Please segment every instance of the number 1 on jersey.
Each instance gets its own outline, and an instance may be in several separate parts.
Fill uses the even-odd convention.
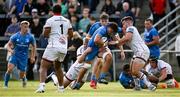
[[[63,24],[60,25],[61,29],[61,34],[63,34]]]

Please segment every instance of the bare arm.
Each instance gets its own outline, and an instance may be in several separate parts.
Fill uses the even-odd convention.
[[[11,15],[15,10],[16,8],[15,4],[11,9],[9,13],[7,14]]]
[[[51,31],[51,27],[45,27],[43,33],[44,37],[48,38]]]
[[[145,44],[148,46],[157,45],[161,44],[160,43],[159,40],[159,36],[154,36],[153,39],[153,41]]]
[[[8,41],[7,46],[7,50],[13,54],[14,53],[13,49],[12,49],[14,45],[13,44],[11,41]]]
[[[73,29],[71,28],[69,29],[68,30],[68,37],[70,40],[73,36]]]
[[[134,35],[130,32],[128,32],[124,35],[126,36],[123,36],[123,38],[118,40],[119,44],[120,45],[124,45],[124,44],[132,39],[132,35]]]
[[[97,35],[96,34],[94,41],[97,46],[98,44],[98,47],[103,47],[104,45],[104,43],[101,38],[103,38],[101,36]]]
[[[162,81],[167,77],[166,68],[163,68],[160,73],[161,73],[161,76],[159,77],[159,81]]]

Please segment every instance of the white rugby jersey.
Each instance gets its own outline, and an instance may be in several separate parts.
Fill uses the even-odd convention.
[[[135,56],[138,57],[144,58],[146,61],[148,59],[150,51],[149,50],[149,49],[141,37],[136,27],[132,26],[128,27],[126,30],[126,32],[130,32],[133,33],[132,38],[128,43],[129,47],[133,50]]]
[[[48,42],[48,46],[46,47],[57,47],[62,48],[62,51],[63,49],[66,53],[67,52],[67,48],[68,38],[67,40],[68,33],[68,29],[72,28],[71,24],[69,20],[62,16],[53,16],[47,20],[45,25],[43,26],[46,27],[51,27],[51,32],[49,36]],[[65,42],[60,42],[62,40]]]
[[[168,74],[172,74],[172,70],[171,65],[167,63],[162,60],[158,60],[157,67],[158,68],[152,68],[150,64],[149,64],[145,67],[146,71],[154,75],[158,75],[156,76],[160,75],[161,70],[164,68],[166,68],[167,75]]]
[[[78,48],[76,53],[78,57],[79,56],[83,54],[83,53],[86,49],[87,48],[83,45]]]

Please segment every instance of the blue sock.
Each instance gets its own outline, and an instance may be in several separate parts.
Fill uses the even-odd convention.
[[[10,78],[10,74],[6,73],[5,72],[4,81],[4,85],[7,86],[8,86],[8,82]]]
[[[96,80],[96,75],[92,75],[91,78],[91,80],[96,81],[97,79]]]
[[[104,78],[108,75],[105,73],[101,73],[100,76],[99,80],[100,79],[106,79]]]

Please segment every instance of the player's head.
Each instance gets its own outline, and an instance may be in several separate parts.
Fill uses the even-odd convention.
[[[145,20],[144,25],[147,30],[151,29],[153,25],[153,20],[148,18],[148,19]]]
[[[156,68],[157,66],[158,58],[154,56],[150,56],[149,61],[150,64],[152,68]]]
[[[28,31],[30,23],[27,21],[22,21],[20,24],[22,34],[23,33],[29,32]]]
[[[61,10],[62,10],[61,6],[58,4],[57,4],[53,6],[53,13],[56,14],[61,14]]]
[[[132,74],[130,72],[130,65],[129,64],[125,64],[123,67],[123,71],[128,74]]]
[[[101,25],[103,25],[104,26],[108,24],[109,20],[109,15],[104,13],[100,15],[100,21]]]
[[[121,19],[122,27],[123,25],[126,29],[128,26],[132,26],[134,21],[133,22],[133,18],[130,16],[125,16],[125,17]]]
[[[108,24],[107,27],[108,35],[113,36],[111,35],[115,35],[118,31],[118,27],[117,23],[113,22],[112,22]]]

